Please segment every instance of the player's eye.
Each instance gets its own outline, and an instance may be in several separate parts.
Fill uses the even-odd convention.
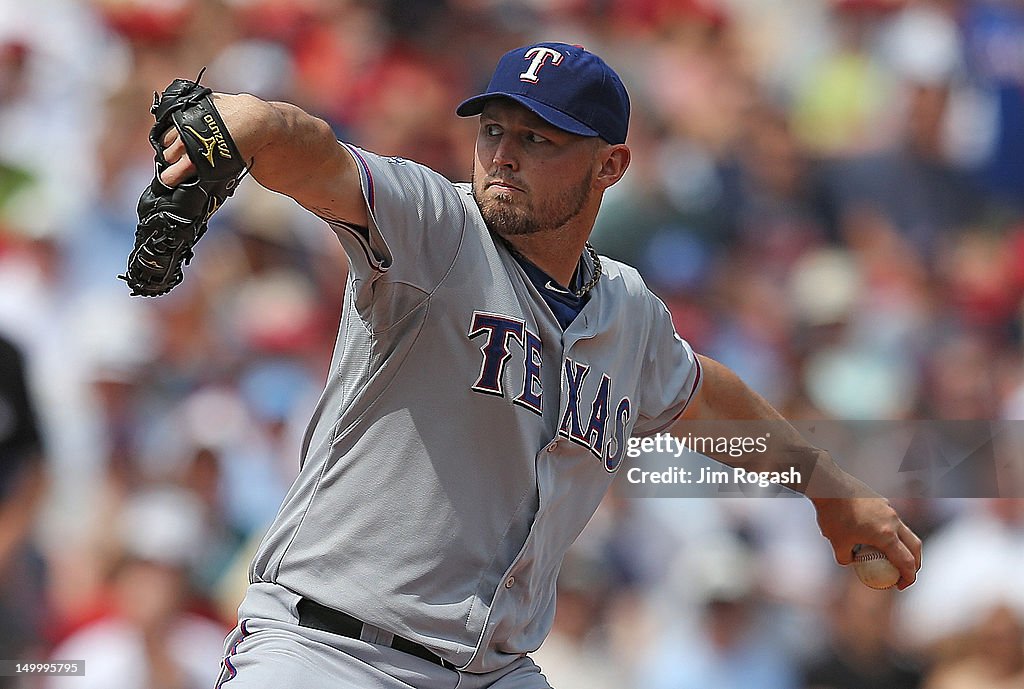
[[[501,129],[499,125],[493,124],[486,124],[483,128],[485,135],[490,136],[497,136],[501,134]]]
[[[530,132],[526,139],[532,143],[544,143],[549,140],[535,132]]]

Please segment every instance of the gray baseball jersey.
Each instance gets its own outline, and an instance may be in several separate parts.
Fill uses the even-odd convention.
[[[700,367],[692,350],[675,332],[668,311],[632,268],[603,258],[604,273],[579,316],[563,332],[547,304],[508,249],[488,232],[468,185],[452,183],[421,165],[348,147],[360,169],[370,220],[368,231],[333,224],[351,262],[341,327],[327,386],[304,438],[302,469],[252,563],[252,582],[270,582],[426,646],[464,671],[488,673],[540,646],[553,620],[556,577],[564,554],[593,514],[621,465],[629,436],[656,433],[681,413],[700,384]],[[581,269],[592,273],[594,266],[585,256]]]

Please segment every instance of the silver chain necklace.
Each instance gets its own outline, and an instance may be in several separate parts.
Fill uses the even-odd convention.
[[[594,266],[594,273],[589,282],[577,290],[570,291],[571,294],[577,298],[581,298],[594,288],[597,284],[602,276],[603,272],[602,265],[598,254],[589,241],[585,242],[585,248],[593,260]],[[495,234],[511,253],[523,260],[536,265],[513,247],[511,243],[499,235]]]
[[[594,273],[590,281],[579,289],[573,292],[575,297],[581,298],[594,288],[600,280],[603,272],[602,265],[597,252],[589,241],[585,243],[585,247],[592,259],[594,264]]]

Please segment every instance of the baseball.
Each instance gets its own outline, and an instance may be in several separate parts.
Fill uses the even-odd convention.
[[[854,550],[854,558],[853,567],[860,580],[868,587],[881,590],[890,588],[896,585],[900,577],[899,571],[885,556],[881,551],[874,547],[857,545]]]

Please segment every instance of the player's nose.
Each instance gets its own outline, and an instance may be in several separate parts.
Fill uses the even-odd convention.
[[[501,137],[494,149],[492,157],[492,164],[495,169],[505,167],[513,170],[518,170],[518,152],[514,150],[514,144],[509,137]]]

